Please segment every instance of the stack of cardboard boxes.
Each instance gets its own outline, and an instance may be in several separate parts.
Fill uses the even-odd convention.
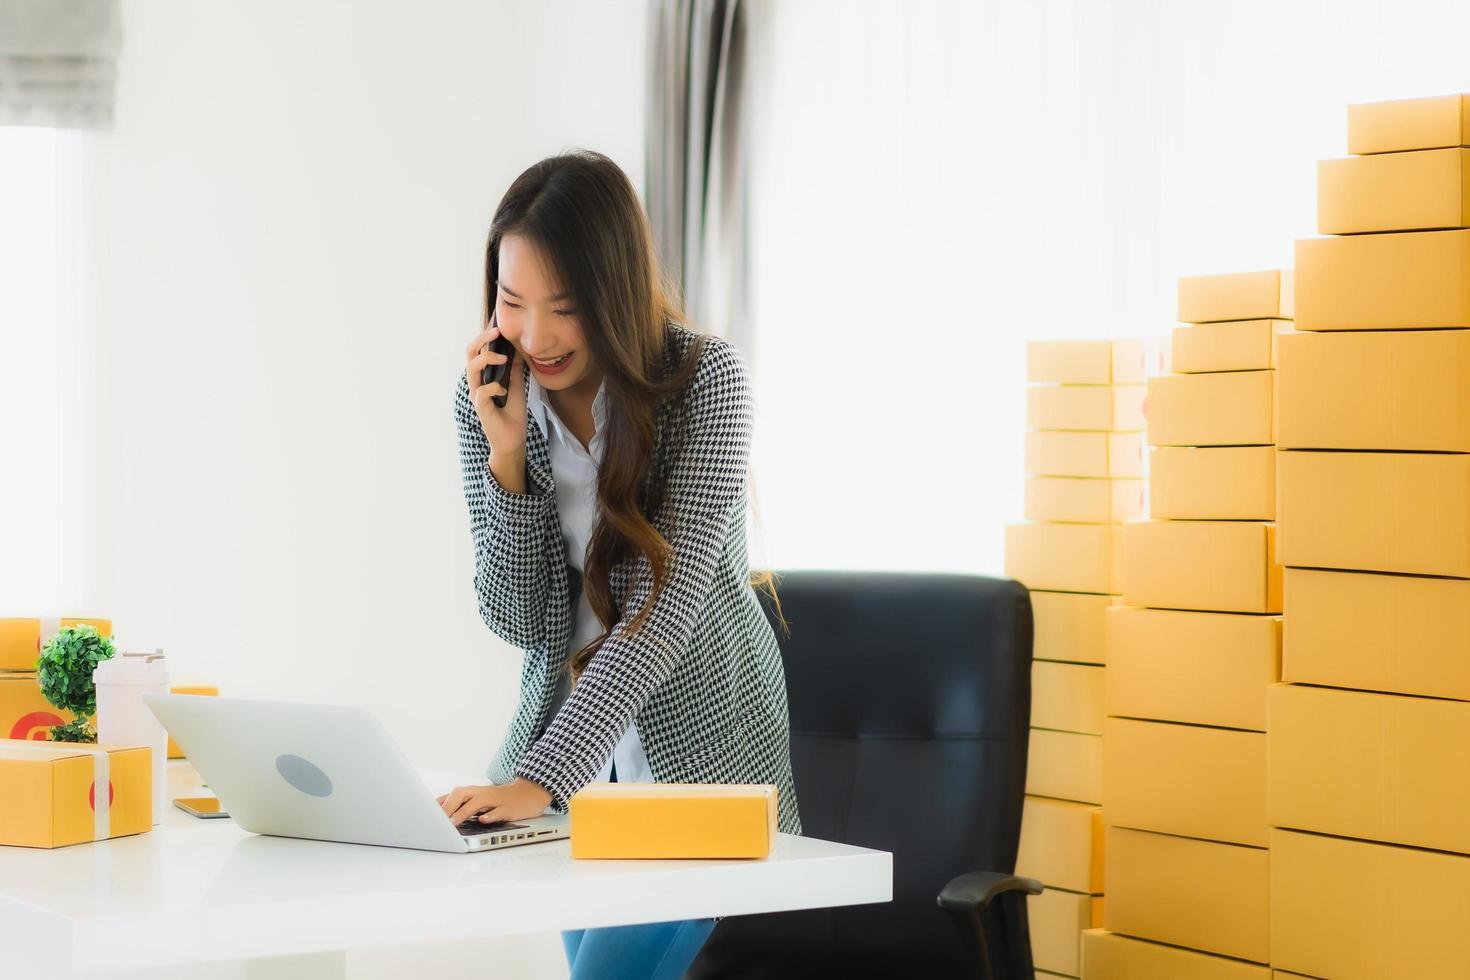
[[[1269,978],[1266,732],[1268,691],[1280,674],[1282,575],[1275,557],[1275,417],[1273,392],[1278,338],[1292,325],[1292,277],[1288,270],[1184,278],[1179,282],[1179,320],[1172,344],[1173,374],[1148,379],[1150,518],[1122,528],[1120,573],[1123,604],[1108,610],[1104,804],[1108,816],[1105,930],[1091,930],[1083,937],[1082,976],[1088,980],[1131,980],[1145,976]]]
[[[112,635],[111,620],[91,618],[68,618],[50,619],[22,617],[18,618],[0,618],[0,739],[47,740],[52,726],[68,723],[74,720],[71,713],[55,708],[42,696],[35,668],[41,648],[60,628],[83,624],[93,625],[104,635]]]
[[[1464,760],[1470,741],[1470,329],[1470,96],[1350,106],[1349,158],[1323,161],[1319,170],[1319,233],[1334,236],[1297,242],[1298,335],[1282,338],[1280,349],[1278,488],[1279,549],[1286,571],[1283,682],[1270,692],[1271,960],[1280,970],[1338,979],[1470,975],[1470,767]]]
[[[1005,573],[1030,587],[1035,627],[1032,685],[1032,726],[1025,806],[1017,872],[1044,881],[1047,891],[1029,901],[1028,912],[1037,975],[1078,976],[1080,932],[1100,922],[1103,877],[1102,762],[1104,611],[1117,600],[1116,539],[1121,522],[1143,516],[1145,505],[1143,452],[1145,353],[1143,341],[1068,341],[1029,344],[1025,516],[1030,523],[1007,527]]]

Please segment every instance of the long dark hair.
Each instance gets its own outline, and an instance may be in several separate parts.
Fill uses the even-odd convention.
[[[609,571],[636,551],[647,557],[654,577],[651,594],[628,628],[634,634],[641,628],[668,578],[671,546],[651,522],[664,495],[660,477],[651,473],[658,405],[685,392],[708,336],[698,332],[679,365],[669,372],[665,355],[670,324],[686,320],[678,291],[658,262],[647,217],[628,177],[609,157],[591,150],[573,150],[541,160],[524,171],[510,186],[497,208],[486,245],[483,323],[488,321],[497,290],[499,247],[504,234],[516,234],[538,245],[554,269],[558,287],[574,297],[585,339],[604,372],[607,429],[597,481],[598,515],[591,534],[582,577],[583,591],[603,628],[601,634],[573,654],[568,664],[575,681],[622,616],[609,581]],[[751,573],[751,583],[764,586],[781,614],[771,571]],[[646,499],[642,499],[645,476],[651,478]]]

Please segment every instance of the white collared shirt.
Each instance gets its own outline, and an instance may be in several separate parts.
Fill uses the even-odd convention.
[[[600,385],[592,405],[594,435],[586,448],[557,415],[546,392],[533,373],[529,377],[528,408],[547,440],[559,517],[569,562],[580,572],[584,570],[584,561],[595,520],[597,472],[604,452],[606,416],[605,382]],[[631,722],[596,778],[601,781],[609,781],[616,763],[617,782],[654,782],[636,725]],[[568,648],[569,657],[601,633],[601,627],[582,589],[578,601]],[[559,680],[551,709],[553,716],[567,695],[569,683],[564,671]]]

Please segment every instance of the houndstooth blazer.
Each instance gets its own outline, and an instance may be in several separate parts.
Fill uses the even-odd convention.
[[[637,725],[656,782],[771,783],[777,785],[778,827],[782,832],[801,833],[789,755],[789,718],[784,673],[776,638],[750,583],[745,531],[747,473],[753,418],[752,394],[747,367],[736,347],[711,335],[683,398],[671,398],[658,407],[651,473],[667,473],[664,501],[652,523],[672,546],[670,577],[638,635],[625,629],[652,592],[651,567],[642,553],[613,567],[609,578],[614,597],[623,596],[631,574],[637,577],[624,613],[554,717],[547,719],[559,672],[566,667],[574,607],[566,558],[546,437],[527,413],[527,494],[511,494],[496,481],[488,466],[490,452],[461,371],[454,399],[459,448],[475,558],[474,585],[482,618],[493,633],[523,650],[519,705],[486,775],[497,784],[522,776],[548,789],[555,810],[565,812],[571,794],[594,779],[631,721]],[[672,372],[697,334],[675,322],[666,333],[665,366]],[[687,426],[682,447],[670,445],[678,426]]]

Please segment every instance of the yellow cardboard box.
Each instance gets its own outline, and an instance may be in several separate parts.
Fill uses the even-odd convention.
[[[219,696],[219,687],[211,685],[183,685],[170,687],[170,693],[175,694],[197,695],[202,696]],[[170,735],[168,739],[167,755],[168,759],[180,759],[186,757],[182,750]]]
[[[1172,368],[1177,373],[1194,373],[1262,370],[1276,367],[1277,337],[1292,332],[1292,321],[1279,319],[1258,319],[1254,320],[1207,323],[1176,327],[1172,333]]]
[[[1029,739],[1026,789],[1027,794],[1101,805],[1102,799],[1102,738],[1096,735],[1031,728]]]
[[[1005,574],[1032,589],[1113,594],[1117,592],[1117,551],[1115,541],[1118,525],[1033,523],[1008,525],[1006,531]]]
[[[1118,602],[1117,596],[1032,590],[1030,594],[1034,629],[1033,654],[1035,659],[1093,664],[1106,664],[1106,644],[1104,611]]]
[[[1275,444],[1275,432],[1273,402],[1274,370],[1198,374],[1175,374],[1150,378],[1148,382],[1148,443],[1152,446],[1234,446]]]
[[[1275,449],[1270,446],[1225,446],[1204,448],[1160,447],[1151,450],[1149,508],[1151,517],[1158,519],[1224,519],[1269,521],[1275,519]]]
[[[52,726],[69,723],[75,719],[71,712],[55,708],[43,697],[36,673],[0,673],[0,738],[20,740],[49,740],[49,730]]]
[[[1110,479],[1063,477],[1028,477],[1025,484],[1025,518],[1034,521],[1102,523],[1117,523],[1143,517],[1146,506],[1145,482],[1141,479]]]
[[[1470,229],[1297,239],[1298,311],[1296,326],[1298,331],[1412,329],[1470,326]]]
[[[1269,961],[1269,855],[1263,848],[1204,841],[1109,826],[1107,833],[1107,852],[1105,926],[1109,931],[1257,962]]]
[[[1265,319],[1291,319],[1293,315],[1293,279],[1291,270],[1266,270],[1262,271],[1182,277],[1178,281],[1178,320],[1187,323]]]
[[[571,796],[568,807],[571,856],[575,859],[659,859],[768,858],[777,834],[777,786],[766,784],[597,783],[586,785]]]
[[[1470,150],[1458,147],[1326,160],[1318,162],[1318,232],[1325,235],[1470,227]]]
[[[1033,475],[1108,478],[1142,477],[1144,473],[1143,436],[1141,432],[1120,433],[1030,430],[1025,435],[1025,473]]]
[[[1337,980],[1381,980],[1392,977],[1470,977],[1470,934],[1464,927],[1470,912],[1470,858],[1416,849],[1275,830],[1271,841],[1271,961],[1279,968]]]
[[[1470,331],[1460,330],[1299,333],[1281,339],[1277,391],[1279,414],[1278,445],[1284,448],[1436,451],[1470,452]]]
[[[1105,709],[1110,715],[1265,732],[1268,688],[1280,678],[1284,621],[1278,616],[1148,609],[1118,606],[1105,611],[1109,660],[1105,683]]]
[[[1145,376],[1145,345],[1142,339],[1120,339],[1116,340],[1099,340],[1035,341],[1027,343],[1027,381],[1035,383],[1050,383],[1094,385],[1141,384]]]
[[[1282,681],[1403,694],[1470,700],[1470,580],[1288,568],[1285,573],[1285,652]]]
[[[1033,660],[1032,674],[1031,722],[1035,727],[1101,735],[1104,715],[1104,667],[1095,665]]]
[[[1111,825],[1225,842],[1266,846],[1268,839],[1266,812],[1266,735],[1262,733],[1109,717],[1104,730],[1104,808]]]
[[[6,739],[0,741],[0,845],[49,848],[146,832],[152,827],[152,780],[151,749],[147,747],[86,745]]]
[[[86,624],[95,626],[101,634],[110,637],[113,631],[112,620],[100,618],[64,617],[47,619],[32,617],[0,618],[0,671],[35,671],[40,649],[60,628]]]
[[[1349,105],[1347,109],[1348,153],[1369,154],[1470,145],[1470,96],[1456,95],[1384,101]]]
[[[1027,426],[1033,429],[1099,431],[1141,431],[1145,429],[1144,408],[1145,384],[1127,385],[1040,385],[1028,387]]]
[[[1464,702],[1291,685],[1275,685],[1270,692],[1269,748],[1271,822],[1277,826],[1470,854],[1470,772],[1461,762],[1460,747],[1470,744],[1470,703]]]
[[[1217,980],[1270,980],[1272,971],[1263,966],[1238,960],[1125,937],[1098,928],[1083,932],[1082,943],[1081,976],[1091,980]]]
[[[1037,969],[1074,977],[1078,975],[1080,968],[1080,938],[1083,931],[1101,924],[1103,913],[1103,899],[1099,896],[1073,893],[1048,887],[1042,894],[1028,897],[1027,911],[1034,965]]]
[[[1277,454],[1277,514],[1280,527],[1279,558],[1284,565],[1308,567],[1470,577],[1470,454],[1319,452],[1293,450]]]
[[[1148,521],[1123,524],[1120,533],[1120,577],[1124,605],[1226,612],[1281,613],[1281,568],[1276,555],[1276,525],[1271,523],[1226,521]]]
[[[1099,894],[1103,891],[1104,839],[1105,824],[1102,808],[1092,805],[1028,795],[1024,802],[1020,840],[1015,873],[1040,880],[1048,887],[1089,894]]]

